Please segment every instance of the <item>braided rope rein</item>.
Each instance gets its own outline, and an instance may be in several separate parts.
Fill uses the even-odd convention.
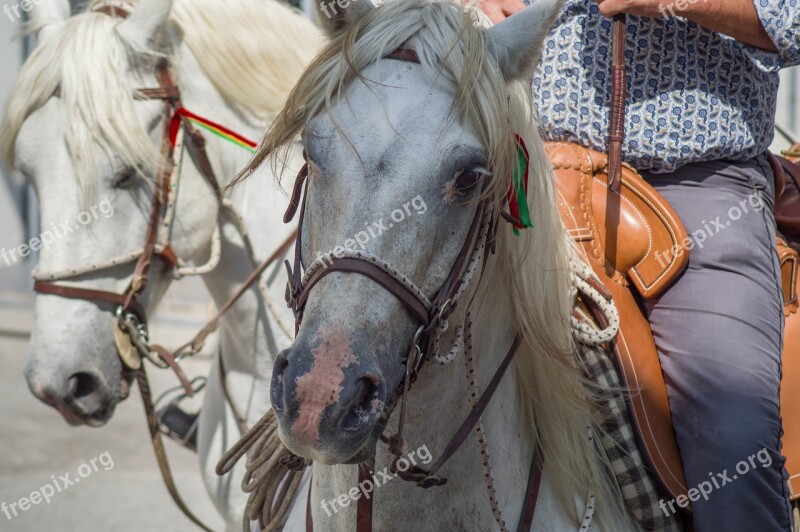
[[[216,473],[221,476],[230,472],[243,455],[248,454],[241,490],[249,495],[243,518],[243,532],[251,532],[250,522],[257,521],[261,531],[270,532],[280,530],[299,489],[306,463],[304,459],[293,454],[284,447],[278,436],[278,423],[274,412],[270,409],[252,428],[223,455],[216,467]]]

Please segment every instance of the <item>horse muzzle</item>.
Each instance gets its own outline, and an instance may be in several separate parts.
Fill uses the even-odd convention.
[[[317,334],[318,343],[314,348],[301,340],[278,355],[273,371],[271,390],[272,406],[278,420],[282,440],[286,446],[296,454],[328,464],[348,462],[368,445],[374,444],[376,430],[383,416],[387,393],[387,388],[379,366],[371,355],[355,355],[366,350],[353,350],[347,331],[330,331]]]
[[[51,378],[28,367],[25,372],[30,390],[38,399],[57,410],[64,418],[66,422],[73,426],[86,425],[96,427],[104,425],[111,417],[120,398],[120,390],[108,385],[99,373],[92,371],[81,371],[73,373],[66,379],[61,375],[54,374]]]

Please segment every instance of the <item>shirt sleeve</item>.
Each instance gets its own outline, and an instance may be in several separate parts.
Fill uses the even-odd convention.
[[[783,68],[800,64],[800,0],[753,0],[759,18],[767,33],[777,48],[778,52],[772,52],[747,45],[743,45],[745,51],[750,58],[760,69],[769,72],[774,72]]]

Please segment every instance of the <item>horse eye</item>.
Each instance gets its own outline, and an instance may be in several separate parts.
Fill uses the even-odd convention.
[[[455,188],[460,192],[467,192],[477,184],[486,173],[484,170],[476,168],[463,171],[455,178]]]
[[[114,182],[114,188],[126,189],[131,187],[135,184],[138,177],[136,171],[130,168],[126,168],[118,172],[115,177]]]

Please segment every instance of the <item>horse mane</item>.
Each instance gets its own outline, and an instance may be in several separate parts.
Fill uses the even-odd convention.
[[[159,161],[157,149],[135,111],[129,79],[132,67],[149,72],[163,53],[153,50],[135,49],[115,31],[121,20],[91,11],[103,0],[94,0],[85,12],[67,20],[36,48],[24,65],[7,101],[0,133],[0,155],[7,166],[13,167],[15,141],[26,119],[49,100],[60,85],[66,111],[67,143],[77,175],[85,191],[94,181],[97,145],[106,156],[115,154],[147,176]],[[171,22],[198,62],[201,69],[225,98],[245,116],[255,116],[266,124],[280,108],[299,74],[317,51],[322,38],[313,23],[298,12],[274,0],[176,0],[171,15]]]
[[[176,0],[172,15],[184,39],[208,77],[226,99],[241,106],[250,113],[268,120],[273,118],[282,107],[297,79],[317,52],[324,39],[319,30],[305,15],[276,0],[238,0],[234,2],[218,0]]]
[[[487,36],[475,13],[448,0],[394,0],[369,11],[351,23],[344,33],[330,42],[307,68],[274,121],[257,153],[234,182],[242,181],[268,159],[279,165],[296,137],[317,113],[330,111],[363,69],[399,47],[414,48],[424,69],[434,77],[449,83],[455,96],[451,116],[473,126],[487,149],[495,178],[489,191],[498,213],[517,161],[513,131],[525,139],[530,155],[529,209],[534,227],[517,236],[503,223],[498,248],[498,266],[491,281],[503,284],[519,331],[524,332],[524,341],[516,357],[519,387],[532,437],[539,439],[565,512],[579,525],[574,497],[597,496],[597,519],[611,530],[628,529],[619,493],[606,459],[588,438],[589,429],[598,434],[603,431],[596,421],[593,399],[583,386],[569,325],[574,295],[571,288],[572,262],[579,254],[567,236],[557,211],[554,179],[537,126],[529,83],[518,82],[507,84],[486,45]]]

